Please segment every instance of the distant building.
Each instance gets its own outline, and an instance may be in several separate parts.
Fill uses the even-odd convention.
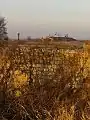
[[[56,35],[52,37],[54,40],[63,41],[78,41],[76,39],[68,37],[60,37]]]

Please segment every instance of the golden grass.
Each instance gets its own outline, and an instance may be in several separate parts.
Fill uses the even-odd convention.
[[[0,115],[9,120],[13,119],[16,120],[88,120],[89,113],[87,105],[90,107],[90,99],[89,101],[90,95],[89,97],[90,91],[90,86],[86,84],[90,84],[90,78],[89,74],[90,64],[88,47],[85,44],[83,50],[79,50],[75,49],[76,50],[62,49],[57,47],[53,45],[53,47],[48,49],[45,45],[41,48],[37,45],[33,47],[29,45],[25,47],[24,45],[22,46],[17,46],[15,49],[13,45],[11,46],[3,49],[3,53],[4,54],[0,53],[0,94],[1,99],[0,102],[1,113]],[[1,95],[1,91],[6,94]]]

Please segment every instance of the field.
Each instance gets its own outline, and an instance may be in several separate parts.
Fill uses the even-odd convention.
[[[88,41],[86,42],[81,42],[77,41],[69,42],[64,41],[64,42],[47,41],[43,41],[39,40],[41,41],[29,42],[21,41],[15,42],[17,41],[9,41],[7,45],[4,43],[0,45],[0,116],[0,120],[56,120],[90,120],[90,64],[90,49],[89,51],[90,46]]]

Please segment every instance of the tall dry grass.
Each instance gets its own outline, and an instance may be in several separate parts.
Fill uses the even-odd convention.
[[[60,48],[52,47],[52,51],[50,51],[46,48],[38,47],[37,45],[33,47],[29,46],[25,47],[26,46],[20,46],[16,45],[15,48],[13,45],[8,47],[0,48],[0,55],[0,113],[1,119],[14,120],[89,120],[90,118],[90,114],[89,116],[90,110],[90,80],[88,68],[87,64],[88,57],[86,53],[85,54],[83,50],[77,50],[77,49],[73,51],[67,50],[61,50]]]

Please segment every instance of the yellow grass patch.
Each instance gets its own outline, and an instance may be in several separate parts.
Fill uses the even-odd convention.
[[[21,71],[17,70],[14,72],[14,87],[17,88],[21,87],[22,85],[26,84],[27,80],[28,80],[28,76],[24,73],[21,73]]]

